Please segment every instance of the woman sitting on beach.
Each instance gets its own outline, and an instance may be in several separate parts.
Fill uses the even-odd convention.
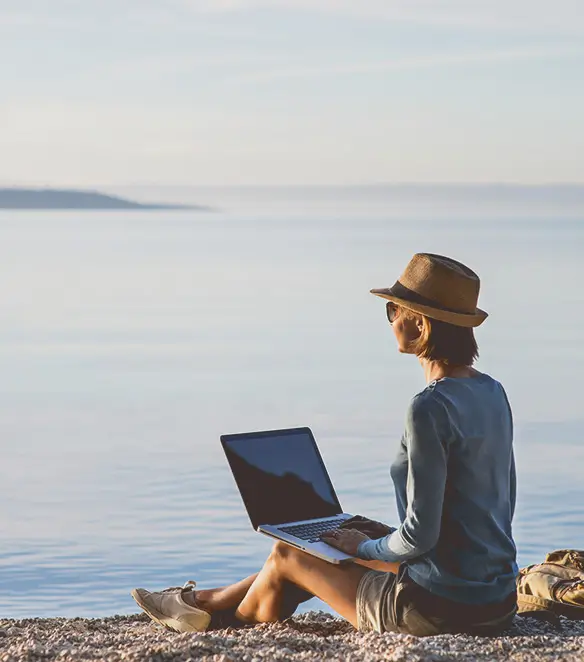
[[[477,307],[480,282],[477,275],[464,264],[435,254],[416,254],[393,288],[371,290],[387,300],[387,316],[395,334],[399,352],[417,355],[428,385],[412,399],[406,414],[405,430],[391,471],[401,523],[398,529],[357,516],[325,538],[329,544],[357,558],[356,563],[333,565],[279,541],[275,544],[261,571],[235,584],[220,588],[194,591],[194,583],[154,593],[139,588],[131,592],[137,602],[155,621],[181,632],[274,621],[289,617],[301,602],[317,596],[360,630],[390,631],[424,635],[460,632],[489,635],[510,625],[516,610],[516,550],[510,527],[515,505],[515,472],[512,442],[512,414],[502,384],[471,367],[479,354],[473,331],[488,315]]]

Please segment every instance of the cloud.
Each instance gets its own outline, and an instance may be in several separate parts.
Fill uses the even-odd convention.
[[[53,28],[72,28],[80,24],[76,21],[72,20],[72,18],[65,15],[49,14],[39,13],[32,11],[18,11],[20,10],[9,11],[4,8],[0,8],[0,29],[9,30],[39,26],[39,25],[46,29]]]
[[[343,15],[427,24],[489,28],[528,30],[533,31],[580,33],[584,31],[584,5],[581,0],[556,0],[553,4],[545,0],[451,0],[370,0],[286,0],[175,0],[192,11],[203,13],[241,12],[260,9],[297,11]]]
[[[426,68],[456,66],[463,66],[469,64],[490,64],[488,63],[575,56],[584,52],[568,47],[544,48],[490,51],[470,53],[435,55],[399,58],[366,63],[355,63],[340,65],[282,69],[247,74],[237,77],[234,81],[240,83],[261,83],[280,79],[309,78],[324,76],[344,75]]]
[[[553,34],[582,34],[584,30],[584,3],[580,0],[520,0],[381,0],[128,0],[121,3],[117,0],[102,0],[98,3],[84,3],[71,0],[53,0],[50,4],[43,0],[28,0],[23,8],[22,0],[2,0],[0,8],[0,26],[49,22],[49,24],[83,21],[90,22],[97,17],[107,21],[128,22],[140,21],[140,17],[156,16],[164,22],[166,16],[179,24],[184,12],[201,15],[242,13],[261,10],[272,12],[281,11],[358,17],[368,19],[473,28],[513,30]]]
[[[114,61],[100,67],[100,75],[107,75],[111,80],[119,78],[124,79],[128,76],[147,78],[151,80],[154,76],[183,75],[190,74],[199,70],[219,69],[245,64],[256,66],[262,63],[263,59],[257,55],[255,57],[248,54],[235,51],[233,52],[205,54],[180,53],[174,54],[164,53],[138,56]]]

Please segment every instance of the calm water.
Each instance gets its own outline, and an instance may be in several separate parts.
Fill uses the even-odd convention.
[[[516,202],[500,206],[467,197],[417,200],[326,191],[316,196],[291,190],[279,196],[190,191],[192,199],[222,207],[218,212],[0,213],[1,306],[0,389],[2,457],[0,464],[0,616],[103,615],[137,611],[128,593],[133,586],[166,587],[194,577],[203,587],[231,581],[257,570],[271,545],[251,530],[218,442],[220,433],[305,425],[313,428],[344,509],[394,523],[396,516],[388,470],[401,433],[403,413],[410,396],[425,385],[416,360],[396,352],[382,302],[368,293],[369,288],[391,285],[415,250],[443,252],[468,262],[483,277],[482,306],[492,314],[477,335],[482,352],[479,367],[504,382],[515,412],[519,491],[515,531],[522,565],[539,560],[547,551],[567,545],[584,548],[583,418],[581,376],[584,372],[584,204],[551,200],[547,205]]]

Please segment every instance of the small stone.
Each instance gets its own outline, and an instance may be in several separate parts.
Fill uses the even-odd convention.
[[[328,614],[311,612],[299,615],[283,623],[269,623],[239,630],[234,629],[194,634],[179,634],[151,626],[151,621],[142,615],[96,619],[33,619],[0,621],[0,630],[6,633],[0,640],[0,662],[47,662],[51,660],[67,662],[135,662],[146,660],[153,662],[185,661],[190,662],[286,662],[290,661],[315,662],[327,661],[375,662],[382,660],[397,662],[444,662],[451,660],[461,662],[533,662],[582,662],[584,646],[584,622],[562,619],[560,628],[528,618],[517,619],[514,625],[501,637],[484,638],[461,635],[420,638],[396,633],[379,634],[358,632],[347,622]]]

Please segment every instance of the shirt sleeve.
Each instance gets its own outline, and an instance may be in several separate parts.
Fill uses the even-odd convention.
[[[439,538],[447,470],[449,434],[443,409],[431,391],[424,391],[413,399],[406,416],[405,438],[408,463],[407,486],[407,507],[405,519],[396,531],[381,539],[364,541],[358,546],[357,557],[368,560],[379,560],[389,562],[401,562],[421,556],[431,550],[436,544]]]

